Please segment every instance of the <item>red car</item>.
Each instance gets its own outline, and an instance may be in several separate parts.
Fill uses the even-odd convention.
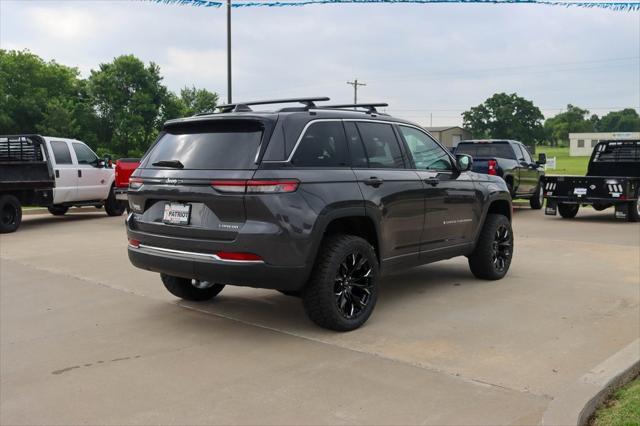
[[[116,199],[127,201],[127,194],[130,176],[139,165],[141,160],[138,158],[123,158],[116,160],[115,173],[115,191]]]

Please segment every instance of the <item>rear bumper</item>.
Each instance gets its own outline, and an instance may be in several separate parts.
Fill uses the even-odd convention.
[[[307,277],[306,268],[273,266],[260,261],[256,262],[232,261],[221,260],[213,254],[183,251],[150,246],[141,243],[139,247],[128,246],[128,256],[133,265],[142,269],[174,276],[217,282],[222,284],[294,291],[299,290],[303,287]]]
[[[128,188],[120,188],[116,187],[114,190],[115,197],[117,200],[126,201],[128,200],[127,194],[128,192]]]

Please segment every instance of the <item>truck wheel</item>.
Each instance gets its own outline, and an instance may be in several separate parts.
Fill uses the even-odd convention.
[[[579,205],[577,204],[565,204],[562,203],[558,204],[558,211],[562,218],[573,218],[576,216],[579,209]]]
[[[541,181],[540,181],[531,199],[530,200],[530,205],[532,209],[540,209],[543,207],[544,201],[544,196],[543,185]]]
[[[50,205],[52,206],[48,206],[48,210],[52,215],[57,216],[62,216],[66,214],[69,208],[65,206],[59,205]]]
[[[640,220],[640,193],[639,196],[636,201],[637,202],[630,202],[628,208],[628,213],[627,217],[629,222],[639,222]]]
[[[161,280],[168,291],[175,296],[182,299],[190,301],[206,301],[211,299],[218,295],[226,285],[199,280],[176,277],[164,274],[161,274]]]
[[[338,331],[348,331],[356,329],[366,322],[373,310],[377,300],[377,279],[379,266],[374,248],[365,240],[356,236],[339,234],[328,237],[323,243],[320,250],[310,279],[302,294],[302,300],[304,308],[309,318],[318,325],[325,328]]]
[[[105,210],[108,216],[119,216],[123,214],[126,209],[126,204],[122,201],[116,199],[113,187],[112,187],[109,193],[109,195],[104,205]]]
[[[0,233],[11,233],[17,230],[21,224],[22,214],[21,203],[15,196],[7,194],[0,196]]]
[[[510,222],[507,217],[499,214],[488,214],[478,239],[477,244],[472,254],[468,257],[468,261],[471,271],[475,277],[488,280],[495,280],[503,278],[508,271],[513,256],[514,242],[512,227]]]

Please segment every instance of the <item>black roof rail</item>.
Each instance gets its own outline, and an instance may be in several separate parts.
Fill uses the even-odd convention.
[[[322,105],[316,108],[323,109],[336,109],[357,108],[363,108],[367,110],[367,113],[378,113],[376,108],[381,107],[389,107],[388,103],[360,103],[356,104],[350,104],[328,105]]]
[[[258,105],[278,104],[285,103],[300,103],[304,105],[308,108],[315,108],[315,102],[322,101],[328,101],[331,99],[327,97],[306,97],[304,98],[291,98],[255,101],[234,103],[219,105],[215,108],[220,109],[220,113],[237,112],[242,112],[253,111],[249,106]]]

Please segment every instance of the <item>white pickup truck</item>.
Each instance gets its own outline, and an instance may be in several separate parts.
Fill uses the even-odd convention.
[[[22,215],[21,206],[25,204],[44,206],[54,215],[64,215],[71,206],[94,206],[100,208],[104,207],[107,214],[111,216],[121,215],[126,207],[126,202],[116,200],[114,192],[114,170],[109,161],[100,159],[87,145],[78,140],[55,137],[45,137],[38,135],[17,135],[13,136],[0,136],[0,233],[13,232],[19,227]]]

